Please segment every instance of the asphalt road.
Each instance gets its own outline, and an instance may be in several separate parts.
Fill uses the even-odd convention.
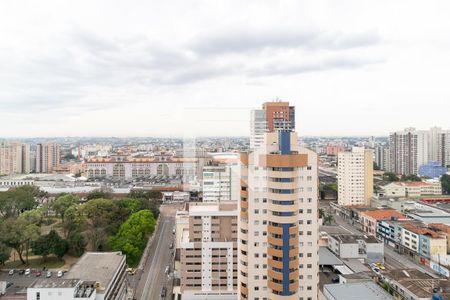
[[[134,296],[135,299],[144,300],[152,300],[161,299],[160,294],[162,286],[167,286],[167,295],[169,295],[171,288],[169,277],[165,273],[166,266],[170,265],[171,270],[173,263],[173,254],[174,249],[169,249],[169,245],[175,240],[172,231],[175,224],[175,214],[176,208],[172,206],[161,209],[161,217],[159,225],[151,243],[148,254],[143,269],[143,271],[133,276],[138,280]]]

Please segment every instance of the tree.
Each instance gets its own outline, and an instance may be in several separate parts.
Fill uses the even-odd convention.
[[[87,200],[100,199],[112,199],[112,195],[108,191],[104,191],[100,189],[98,189],[90,192],[87,196]]]
[[[47,235],[41,236],[35,241],[32,244],[33,252],[37,255],[43,256],[44,262],[49,254],[53,254],[61,259],[67,251],[69,246],[67,241],[61,238],[55,230],[51,230]]]
[[[67,153],[63,158],[65,161],[76,160],[76,157],[71,153]]]
[[[323,219],[323,224],[326,225],[332,225],[330,224],[334,223],[334,218],[332,214],[326,214]]]
[[[27,211],[26,211],[20,215],[20,219],[21,218],[27,221],[26,222],[40,226],[42,223],[44,219],[44,214],[41,209],[37,208],[39,209],[35,209]]]
[[[20,186],[22,187],[12,188],[4,192],[0,192],[0,214],[4,216],[5,218],[17,216],[21,213],[25,211],[34,209],[38,206],[39,202],[36,200],[39,194],[39,188],[32,186]]]
[[[409,174],[411,175],[402,175],[401,180],[402,181],[412,181],[419,182],[423,180],[418,176],[414,174]]]
[[[400,180],[398,176],[395,174],[391,172],[385,172],[383,175],[383,179],[384,181],[393,182],[398,181]]]
[[[24,265],[28,262],[28,254],[30,243],[38,238],[40,229],[37,225],[28,222],[23,218],[11,218],[6,220],[0,224],[0,242],[9,247],[14,249],[18,254],[19,258]],[[24,252],[26,252],[26,261],[23,256]]]
[[[67,239],[72,235],[76,233],[78,233],[82,231],[85,224],[86,224],[86,220],[85,218],[80,211],[80,208],[77,206],[70,206],[64,213],[64,218],[62,222],[62,227],[64,234]]]
[[[108,235],[114,235],[117,231],[122,223],[126,220],[127,216],[119,208],[115,200],[108,199],[95,199],[84,204],[80,207],[80,211],[86,220],[86,237],[93,251],[102,251],[106,245]]]
[[[156,221],[152,214],[149,210],[142,210],[133,214],[132,214],[128,220],[120,226],[118,233],[116,235],[109,239],[108,243],[113,250],[121,250],[127,257],[127,263],[132,266],[137,265],[145,247],[149,236],[154,232]]]
[[[52,204],[52,209],[61,217],[62,221],[64,221],[64,217],[66,210],[72,206],[76,205],[78,202],[78,198],[71,194],[64,194],[66,195],[59,196]]]
[[[9,260],[11,252],[11,249],[4,244],[2,243],[0,243],[0,265],[4,266],[6,262],[7,261]]]
[[[82,255],[84,252],[87,245],[87,244],[82,234],[78,232],[75,232],[70,234],[67,238],[68,246],[69,244],[68,252],[70,255],[78,257]]]
[[[440,181],[441,181],[442,189],[443,193],[447,195],[449,195],[450,193],[450,175],[446,174],[444,174],[443,176],[442,174]]]

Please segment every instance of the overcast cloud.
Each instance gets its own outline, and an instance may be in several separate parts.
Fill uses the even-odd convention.
[[[0,7],[0,137],[29,136],[99,136],[248,135],[249,110],[261,106],[262,102],[278,98],[289,101],[297,107],[298,130],[301,135],[383,135],[410,125],[421,128],[437,125],[449,128],[450,95],[447,80],[450,75],[450,20],[445,13],[450,7],[449,1],[360,1],[356,0],[328,1],[264,1],[260,0],[238,1],[114,1],[76,1],[70,3],[56,0],[26,1],[2,0]]]

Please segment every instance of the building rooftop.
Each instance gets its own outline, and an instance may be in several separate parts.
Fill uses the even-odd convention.
[[[398,219],[404,219],[408,218],[404,215],[400,213],[395,210],[387,209],[383,210],[379,210],[367,211],[362,214],[368,215],[367,216],[377,220],[386,220],[395,218]]]
[[[36,280],[28,287],[31,288],[72,288],[76,286],[80,281],[80,279],[76,279],[56,278],[40,278]]]
[[[362,282],[343,284],[329,284],[324,286],[324,293],[332,296],[334,300],[358,300],[362,299],[367,300],[389,300],[394,299],[392,296],[374,282],[369,281],[367,282]]]
[[[397,282],[402,286],[407,289],[415,295],[420,298],[431,298],[432,293],[434,288],[438,288],[442,290],[441,294],[445,300],[450,298],[450,281],[447,279],[436,279],[427,274],[415,269],[395,269],[397,270],[381,271],[384,276]]]
[[[66,278],[78,278],[84,281],[91,281],[100,283],[100,290],[106,289],[109,285],[120,266],[125,263],[125,256],[120,252],[86,252],[80,259],[65,275]]]
[[[343,262],[326,247],[319,247],[319,265],[335,266],[336,265],[343,265]]]
[[[436,232],[428,228],[419,226],[416,225],[411,223],[408,223],[401,226],[405,229],[411,232],[421,235],[428,235],[432,237],[433,238],[440,238],[438,237],[446,238],[444,237],[443,237]]]
[[[359,240],[363,240],[367,243],[382,243],[373,236],[362,235],[348,234],[331,234],[329,235],[335,239],[336,239],[342,243],[348,244],[353,243],[351,244],[358,243]]]

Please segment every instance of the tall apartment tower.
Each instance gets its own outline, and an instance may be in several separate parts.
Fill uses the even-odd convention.
[[[312,151],[298,146],[296,133],[288,130],[276,130],[265,134],[264,145],[247,153],[241,153],[241,198],[239,202],[238,263],[238,291],[239,299],[302,300],[318,300],[318,155]]]
[[[255,149],[264,145],[264,139],[265,133],[280,130],[295,130],[295,106],[289,106],[289,102],[274,101],[272,102],[267,102],[263,104],[262,109],[251,111],[250,138],[250,148]]]
[[[61,158],[61,154],[60,145],[53,143],[47,143],[43,144],[37,144],[36,153],[36,173],[51,173],[55,167],[59,166]]]
[[[351,152],[342,152],[338,154],[338,173],[337,177],[338,181],[338,203],[345,206],[352,205],[370,205],[370,202],[373,195],[373,151],[371,150],[360,147],[354,147]]]
[[[211,162],[210,164],[203,167],[203,202],[208,203],[217,203],[234,201],[236,204],[240,197],[240,187],[239,183],[240,177],[239,170],[240,166],[238,164]]]
[[[0,175],[21,174],[26,174],[30,172],[30,164],[29,160],[30,154],[30,148],[28,144],[16,143],[5,143],[0,145]]]
[[[403,131],[395,132],[390,134],[390,171],[399,174],[404,175],[417,174],[420,166],[424,165],[428,162],[429,154],[429,135],[427,131],[417,131],[413,128],[407,128]]]

